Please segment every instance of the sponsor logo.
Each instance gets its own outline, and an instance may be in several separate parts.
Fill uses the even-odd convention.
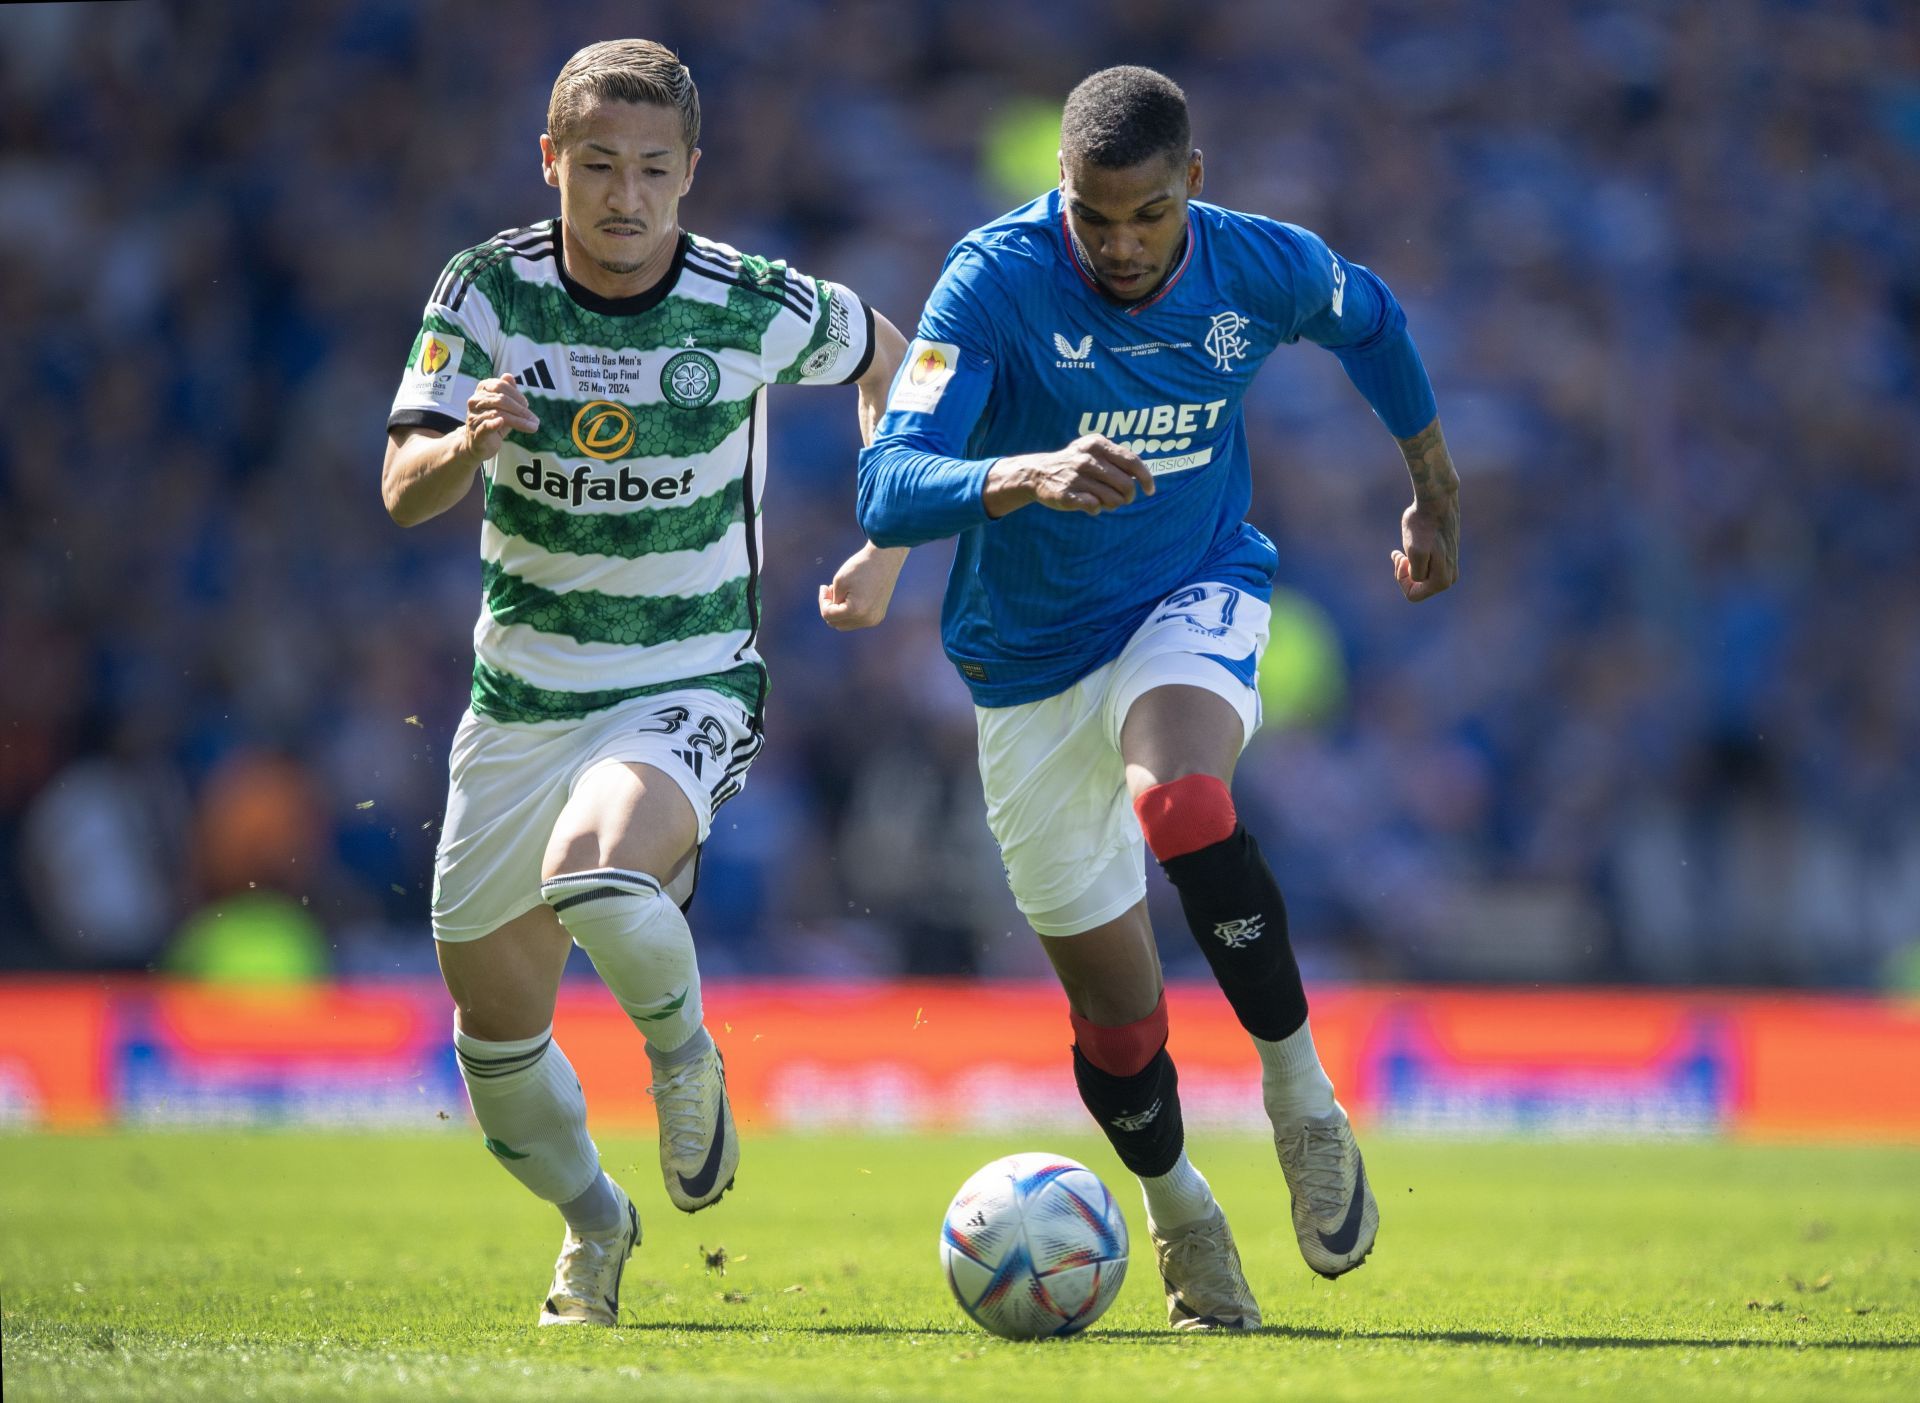
[[[1316,1226],[1316,1234],[1322,1247],[1335,1257],[1343,1257],[1352,1252],[1358,1242],[1364,1211],[1367,1189],[1366,1177],[1363,1162],[1356,1161],[1356,1186],[1343,1221],[1331,1235]]]
[[[527,388],[539,388],[551,390],[556,388],[545,359],[541,358],[537,360],[529,367],[519,372],[516,377],[518,383]]]
[[[630,503],[651,499],[663,501],[691,495],[693,469],[687,469],[682,474],[647,478],[623,467],[617,476],[592,476],[594,466],[585,462],[575,466],[570,474],[549,466],[540,458],[536,457],[515,468],[516,481],[530,493],[538,493],[563,503],[578,505],[585,501],[618,501]]]
[[[1338,258],[1333,258],[1332,263],[1332,283],[1331,310],[1333,317],[1337,319],[1342,315],[1347,276],[1344,268]]]
[[[636,430],[631,411],[612,401],[598,400],[587,403],[576,413],[571,426],[572,441],[582,454],[607,462],[625,455],[633,446]]]
[[[1213,460],[1213,449],[1208,447],[1194,452],[1166,457],[1147,459],[1146,464],[1154,477],[1187,471],[1205,466]]]
[[[484,1137],[485,1147],[497,1157],[508,1160],[523,1160],[529,1157],[528,1153],[518,1152],[500,1140],[492,1137]]]
[[[1052,335],[1053,345],[1061,359],[1055,359],[1056,367],[1068,369],[1093,369],[1091,333],[1083,336],[1078,343],[1069,342],[1064,335],[1056,331]]]
[[[724,1155],[728,1117],[728,1104],[726,1096],[724,1062],[719,1061],[720,1093],[717,1100],[712,1138],[704,1161],[692,1177],[675,1170],[680,1189],[691,1200],[704,1200],[713,1191]],[[726,1187],[732,1187],[731,1178]]]
[[[1111,1126],[1126,1132],[1136,1132],[1151,1124],[1161,1112],[1163,1102],[1157,1098],[1145,1111],[1113,1117],[1109,1122]]]
[[[1185,437],[1201,431],[1216,429],[1227,399],[1220,399],[1198,404],[1166,404],[1083,413],[1079,422],[1079,434],[1099,433],[1119,441],[1131,436],[1150,436],[1156,438]],[[1186,447],[1188,444],[1168,444],[1167,447]]]
[[[897,379],[888,409],[910,412],[930,412],[938,405],[958,365],[960,349],[952,343],[931,342],[916,338],[907,349],[907,373]]]
[[[668,401],[683,409],[703,408],[714,399],[719,389],[719,368],[713,357],[700,350],[683,350],[670,358],[662,369],[660,380],[662,393]]]
[[[663,1003],[657,1011],[632,1016],[639,1021],[662,1021],[679,1013],[684,1006],[690,990],[684,989]]]
[[[1247,946],[1262,935],[1264,930],[1264,917],[1256,916],[1220,922],[1215,925],[1213,932],[1228,948],[1238,949]]]
[[[422,336],[417,356],[411,366],[405,389],[407,394],[444,402],[450,399],[453,383],[463,356],[465,343],[464,338],[426,331]]]
[[[1223,373],[1231,371],[1235,361],[1244,359],[1250,343],[1240,334],[1249,323],[1249,318],[1228,309],[1215,315],[1204,343],[1205,350],[1214,359],[1215,369]]]
[[[1167,404],[1083,413],[1079,419],[1078,435],[1102,434],[1139,454],[1170,452],[1181,456],[1150,459],[1148,466],[1156,475],[1200,467],[1212,461],[1213,449],[1207,446],[1189,453],[1183,452],[1193,447],[1195,434],[1216,429],[1228,400],[1222,399],[1196,404]]]

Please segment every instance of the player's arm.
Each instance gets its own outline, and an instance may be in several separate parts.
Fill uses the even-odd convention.
[[[822,618],[829,626],[842,631],[874,626],[883,620],[908,553],[907,546],[880,547],[870,541],[840,566],[830,583],[820,586],[818,607]],[[903,361],[907,340],[887,317],[873,312],[873,352],[870,364],[856,382],[858,393],[857,409],[863,446],[871,445],[884,413],[890,387]]]
[[[986,254],[965,245],[951,257],[931,296],[873,444],[860,456],[860,521],[872,540],[885,545],[911,545],[958,534],[1037,501],[1058,509],[1094,513],[1132,500],[1137,490],[1153,491],[1151,476],[1137,455],[1101,436],[1086,436],[1055,452],[1007,457],[975,457],[969,450],[995,384],[1001,329],[1009,315],[997,302]]]
[[[1402,515],[1402,546],[1390,553],[1395,578],[1408,602],[1420,602],[1447,589],[1457,580],[1460,524],[1459,484],[1438,417],[1411,437],[1397,438],[1412,481],[1415,499]]]
[[[498,453],[508,431],[536,431],[540,423],[511,375],[481,381],[468,401],[466,421],[453,430],[417,425],[390,429],[382,472],[382,497],[390,516],[402,526],[414,526],[447,511],[465,497],[479,468]]]
[[[382,499],[391,517],[402,526],[413,526],[444,513],[464,498],[478,469],[497,454],[507,431],[535,427],[537,422],[511,375],[495,375],[501,339],[485,276],[469,274],[473,249],[457,255],[445,266],[423,311],[421,324],[387,420],[388,438],[381,475]]]
[[[989,469],[982,494],[987,517],[997,519],[1034,502],[1053,509],[1097,515],[1102,511],[1133,502],[1138,490],[1152,496],[1155,488],[1151,472],[1135,452],[1101,435],[1085,435],[1057,451],[1001,458]]]
[[[1408,602],[1421,602],[1449,588],[1459,577],[1459,482],[1444,439],[1429,377],[1407,328],[1404,312],[1386,285],[1366,267],[1341,259],[1316,236],[1292,226],[1275,226],[1281,233],[1291,301],[1282,319],[1291,316],[1289,340],[1304,336],[1332,352],[1399,445],[1413,483],[1414,501],[1403,513],[1401,547],[1390,552],[1395,578]]]

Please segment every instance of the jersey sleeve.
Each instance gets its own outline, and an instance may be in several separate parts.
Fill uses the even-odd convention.
[[[780,291],[781,309],[769,326],[762,343],[763,372],[769,384],[844,385],[858,380],[869,368],[874,352],[874,312],[853,292],[842,284],[788,272]]]
[[[972,439],[987,405],[1000,357],[985,256],[964,248],[951,257],[932,293],[892,386],[885,412],[872,443],[860,456],[858,506],[862,527],[877,546],[913,545],[952,535],[987,521],[983,497],[986,476],[997,457],[970,458]]]
[[[1384,282],[1363,265],[1346,261],[1315,234],[1296,226],[1264,220],[1264,231],[1274,242],[1282,275],[1274,279],[1272,311],[1285,343],[1305,339],[1332,352],[1390,432],[1401,439],[1416,434],[1436,418],[1437,407],[1425,367],[1407,329],[1404,311]]]
[[[448,432],[464,423],[467,402],[480,381],[495,375],[494,358],[499,346],[499,321],[482,285],[465,272],[470,254],[461,254],[447,265],[429,298],[388,418],[388,430],[415,427]]]

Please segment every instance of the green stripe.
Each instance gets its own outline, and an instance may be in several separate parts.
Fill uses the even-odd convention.
[[[584,310],[558,285],[526,281],[520,274],[519,260],[487,269],[476,283],[494,308],[504,334],[523,336],[541,345],[641,351],[685,349],[687,336],[693,335],[700,350],[735,349],[759,357],[765,333],[781,309],[778,301],[738,286],[727,286],[724,306],[671,293],[650,311],[634,316],[609,316]],[[684,287],[705,275],[683,269],[679,286]]]
[[[539,632],[567,637],[579,642],[645,647],[751,627],[747,606],[749,578],[743,575],[702,596],[624,596],[579,589],[558,593],[516,577],[494,561],[483,561],[483,582],[487,610],[501,625],[529,627]]]
[[[661,552],[702,549],[722,539],[731,525],[745,520],[743,480],[736,479],[713,493],[683,507],[634,510],[620,513],[575,514],[489,481],[485,491],[485,519],[497,529],[551,552],[633,559]]]
[[[457,371],[460,375],[477,380],[490,378],[494,372],[490,358],[463,327],[438,314],[429,312],[423,319],[423,324],[408,355],[406,363],[410,368],[417,365],[422,342],[429,331],[460,338],[463,344],[462,358]]]
[[[514,675],[490,667],[476,658],[473,674],[472,707],[476,713],[498,721],[524,723],[576,720],[627,701],[681,689],[707,689],[731,697],[756,715],[763,704],[766,688],[765,670],[758,664],[745,664],[722,673],[622,689],[576,692],[539,688]]]
[[[634,442],[620,457],[691,457],[712,452],[751,415],[755,398],[751,394],[743,399],[713,403],[697,409],[684,409],[669,403],[626,407],[634,418]],[[585,459],[571,438],[574,418],[586,404],[594,402],[541,394],[533,404],[541,426],[532,433],[515,432],[511,438],[534,454],[545,453],[570,461]]]

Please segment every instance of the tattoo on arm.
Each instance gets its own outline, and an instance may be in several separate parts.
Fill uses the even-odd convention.
[[[1425,506],[1441,506],[1446,499],[1457,497],[1459,483],[1437,418],[1414,436],[1398,440],[1412,480],[1416,501]]]
[[[1442,433],[1440,422],[1438,417],[1424,429],[1409,438],[1398,439],[1414,487],[1415,511],[1436,520],[1440,548],[1450,568],[1448,573],[1457,573],[1460,529],[1459,481]]]

